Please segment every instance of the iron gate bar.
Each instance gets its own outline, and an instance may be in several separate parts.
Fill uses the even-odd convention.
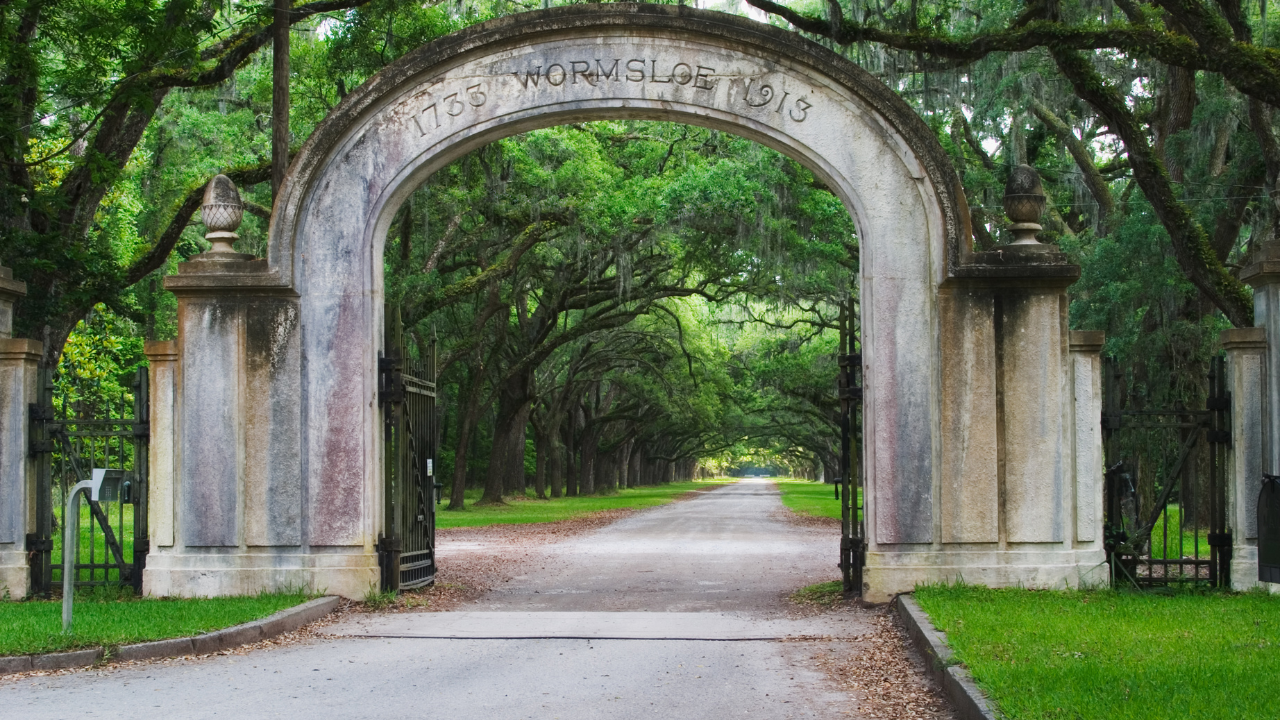
[[[379,357],[379,399],[384,415],[385,462],[384,467],[385,529],[379,545],[383,590],[390,591],[414,588],[435,582],[435,490],[433,461],[435,452],[436,349],[434,335],[418,358],[411,357],[399,309],[386,314],[385,355]]]
[[[1280,583],[1280,476],[1263,473],[1258,498],[1257,509],[1258,581],[1263,582]]]
[[[32,439],[29,450],[36,469],[35,532],[27,536],[32,594],[47,596],[54,587],[53,574],[66,572],[67,562],[53,563],[55,510],[66,504],[55,501],[54,493],[63,494],[85,477],[86,468],[100,465],[129,472],[128,494],[110,508],[99,502],[88,501],[88,559],[74,558],[71,564],[76,586],[127,584],[140,594],[147,547],[146,502],[146,464],[149,438],[147,369],[142,367],[134,373],[132,417],[128,417],[123,403],[108,402],[101,417],[78,417],[72,410],[74,404],[64,396],[60,411],[55,404],[53,374],[46,369],[39,372],[37,401],[28,407]],[[125,504],[132,506],[133,533],[127,545],[123,531],[127,524]],[[100,533],[105,555],[99,559],[97,546]]]
[[[1123,574],[1135,586],[1190,582],[1222,587],[1230,585],[1231,534],[1226,531],[1225,494],[1225,455],[1219,447],[1230,443],[1230,393],[1226,390],[1225,361],[1221,356],[1211,359],[1208,392],[1204,409],[1122,409],[1123,398],[1128,394],[1123,373],[1113,359],[1106,360],[1105,385],[1105,408],[1102,418],[1105,448],[1109,456],[1106,477],[1104,510],[1106,517],[1104,539],[1114,581],[1119,583]],[[1119,450],[1117,435],[1122,430],[1177,430],[1181,436],[1176,460],[1155,475],[1164,483],[1146,514],[1138,503],[1140,496],[1126,468],[1129,459],[1114,457]],[[1187,462],[1202,442],[1207,451],[1208,476],[1189,485],[1185,478],[1195,472],[1194,463]],[[1132,536],[1126,528],[1124,498],[1130,497],[1134,506]],[[1177,507],[1177,539],[1170,543],[1170,513]],[[1152,533],[1160,526],[1159,557]],[[1188,527],[1192,549],[1187,551]],[[1202,541],[1209,551],[1202,554]]]

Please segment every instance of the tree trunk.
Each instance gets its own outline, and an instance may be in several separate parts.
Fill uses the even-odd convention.
[[[581,484],[579,490],[582,495],[590,495],[595,493],[595,468],[598,443],[598,438],[593,430],[584,428],[583,437],[581,443],[581,466],[579,475]]]
[[[578,467],[575,438],[576,424],[576,418],[571,411],[565,429],[564,458],[565,468],[566,496],[575,498],[578,494]]]
[[[548,467],[550,490],[550,498],[556,498],[564,497],[564,446],[556,437],[552,441]]]
[[[502,504],[504,494],[516,494],[517,486],[523,495],[524,471],[523,466],[525,433],[530,406],[529,391],[530,375],[526,373],[503,381],[499,394],[498,410],[494,420],[494,435],[484,493],[481,502],[488,504]]]
[[[551,451],[551,442],[547,434],[535,427],[535,444],[536,460],[534,482],[535,496],[539,499],[546,499],[546,478],[548,462],[548,455]]]
[[[447,510],[462,510],[465,506],[465,493],[468,465],[467,460],[474,430],[480,415],[480,398],[483,385],[482,371],[471,371],[470,386],[466,392],[466,402],[460,413],[458,439],[456,451],[450,501]]]

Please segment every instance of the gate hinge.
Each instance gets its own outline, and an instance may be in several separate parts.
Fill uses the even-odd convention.
[[[839,400],[861,400],[863,397],[863,387],[848,387],[846,388],[841,388],[839,392]]]
[[[1219,430],[1217,431],[1211,430],[1206,433],[1208,442],[1218,444],[1229,444],[1231,441],[1231,434],[1229,430]]]
[[[45,406],[35,403],[29,403],[28,406],[30,420],[34,422],[48,422],[54,420],[54,412],[53,408],[49,406]]]
[[[1215,533],[1211,532],[1207,534],[1207,540],[1210,547],[1219,548],[1233,546],[1233,537],[1231,532]]]
[[[838,365],[842,367],[851,366],[861,366],[862,362],[862,356],[860,353],[854,354],[838,355]]]
[[[384,536],[379,539],[378,548],[379,552],[386,553],[397,553],[401,552],[401,539],[397,536]]]
[[[150,434],[150,426],[149,422],[137,422],[132,425],[132,433],[135,438],[149,438]]]
[[[26,552],[41,552],[43,553],[52,552],[53,548],[53,543],[52,538],[42,538],[38,535],[33,533],[27,533],[25,539]]]
[[[379,380],[379,404],[404,402],[405,390],[402,375],[400,358],[393,358],[380,355],[378,360]]]

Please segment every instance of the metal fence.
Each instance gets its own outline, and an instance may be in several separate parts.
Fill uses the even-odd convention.
[[[1231,399],[1226,387],[1224,357],[1211,360],[1208,396],[1203,409],[1180,407],[1146,408],[1132,390],[1129,375],[1112,360],[1105,361],[1103,433],[1106,460],[1105,491],[1105,540],[1114,584],[1142,587],[1192,584],[1228,588],[1232,536],[1226,532],[1226,471],[1230,432]]]
[[[89,502],[82,504],[80,547],[74,566],[76,586],[131,586],[139,594],[148,546],[147,531],[148,384],[145,367],[134,373],[131,400],[85,402],[56,391],[51,372],[43,371],[39,379],[39,400],[28,407],[31,425],[31,453],[36,464],[36,532],[28,536],[33,594],[46,595],[61,585],[64,568],[61,531],[67,494],[76,483],[89,478],[94,467],[125,471],[125,483],[119,502]]]

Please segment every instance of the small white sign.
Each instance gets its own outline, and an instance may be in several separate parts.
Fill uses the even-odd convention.
[[[433,476],[433,459],[426,459],[426,474],[429,476]]]

